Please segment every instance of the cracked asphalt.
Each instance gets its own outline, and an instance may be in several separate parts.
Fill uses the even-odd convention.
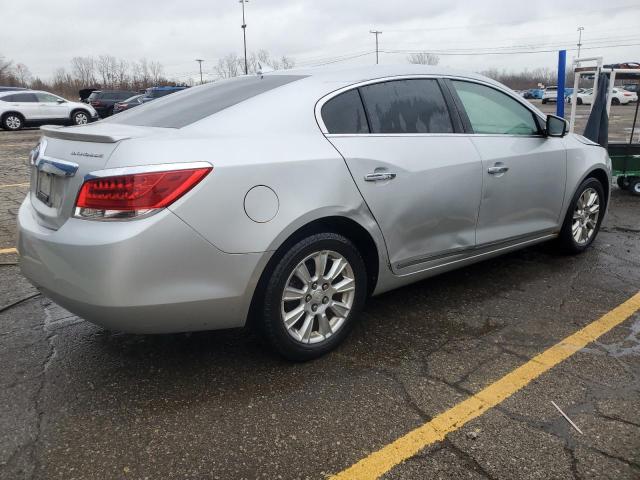
[[[0,257],[0,479],[317,479],[343,469],[465,399],[626,300],[640,289],[640,199],[614,187],[608,216],[592,249],[578,257],[559,256],[545,244],[465,268],[371,299],[359,323],[343,346],[323,359],[303,364],[290,364],[271,354],[253,334],[242,330],[172,335],[145,336],[106,331],[75,316],[43,297],[22,277],[11,253]],[[640,313],[635,315],[492,409],[388,472],[384,479],[640,479]],[[38,137],[36,132],[0,133],[0,186],[27,182],[27,170],[22,161]],[[0,249],[14,247],[15,213],[27,187],[0,188]],[[556,402],[585,434],[576,432],[550,403]]]

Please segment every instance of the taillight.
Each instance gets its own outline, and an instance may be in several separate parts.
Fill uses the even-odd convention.
[[[623,96],[632,96],[632,94],[627,92],[623,93]]]
[[[166,207],[173,203],[196,185],[211,171],[212,167],[208,167],[126,174],[93,178],[84,182],[77,197],[75,208],[75,217],[101,220],[131,218],[149,214]]]
[[[101,106],[103,104],[99,101],[94,101],[96,100],[92,101],[91,100],[90,104],[95,107],[97,106]]]

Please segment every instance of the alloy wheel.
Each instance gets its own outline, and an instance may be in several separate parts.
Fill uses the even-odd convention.
[[[572,219],[572,234],[575,241],[580,246],[585,245],[591,240],[596,230],[599,218],[600,204],[600,199],[597,191],[593,188],[589,187],[583,191],[576,203]]]
[[[353,268],[344,256],[332,250],[323,250],[312,253],[298,263],[289,276],[285,284],[281,300],[281,318],[289,335],[301,343],[313,344],[326,340],[343,326],[354,304],[356,283]]]
[[[74,116],[75,124],[78,125],[84,125],[88,123],[88,118],[86,114],[82,113],[78,113]]]
[[[14,130],[16,130],[20,128],[22,124],[21,118],[15,115],[11,115],[6,118],[5,123],[8,128]]]

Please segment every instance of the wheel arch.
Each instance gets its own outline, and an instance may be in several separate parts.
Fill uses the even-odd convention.
[[[609,199],[610,189],[611,187],[609,177],[605,170],[601,168],[595,168],[588,173],[583,180],[583,181],[588,178],[594,178],[598,180],[602,185],[605,195],[605,204],[608,205]]]
[[[3,122],[8,115],[13,114],[14,114],[22,118],[23,122],[26,122],[26,118],[25,115],[20,112],[16,110],[10,110],[3,112],[0,116],[0,118]]]
[[[336,233],[344,236],[353,242],[361,254],[363,258],[367,272],[367,295],[372,294],[377,284],[380,266],[380,248],[369,231],[355,220],[348,217],[335,215],[317,218],[301,226],[286,238],[274,252],[262,272],[254,290],[247,318],[247,324],[253,324],[267,283],[281,256],[294,244],[304,238],[317,233]]]
[[[73,109],[72,109],[69,115],[70,120],[72,120],[74,115],[79,112],[83,112],[84,113],[91,119],[91,115],[89,111],[85,108],[81,107],[77,107]]]

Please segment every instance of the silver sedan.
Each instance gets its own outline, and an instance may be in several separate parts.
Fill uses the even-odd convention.
[[[458,267],[551,239],[565,252],[580,253],[594,241],[608,204],[611,166],[606,150],[579,135],[567,134],[565,120],[545,115],[504,86],[482,76],[435,67],[397,66],[285,71],[231,79],[189,89],[86,126],[64,128],[44,127],[42,140],[31,153],[31,188],[19,211],[19,249],[22,271],[43,293],[71,311],[105,328],[142,333],[178,332],[255,325],[272,347],[291,360],[306,360],[327,353],[346,338],[366,298]]]

